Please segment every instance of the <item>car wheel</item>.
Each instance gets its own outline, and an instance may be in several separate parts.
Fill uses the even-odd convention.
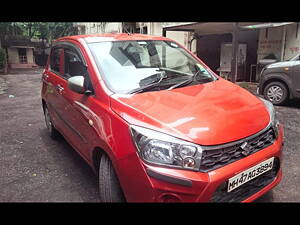
[[[53,125],[51,117],[48,110],[46,106],[45,105],[44,113],[45,121],[48,132],[51,138],[55,139],[58,135],[58,132]]]
[[[280,105],[284,103],[288,98],[288,91],[286,87],[283,83],[279,82],[273,82],[269,84],[268,84],[264,90],[264,98],[270,101],[275,105]]]
[[[103,154],[100,160],[99,175],[99,186],[100,200],[103,202],[125,202],[125,199],[120,185],[116,174],[111,161],[105,154]]]

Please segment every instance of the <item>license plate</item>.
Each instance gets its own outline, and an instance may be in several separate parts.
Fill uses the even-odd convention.
[[[228,182],[227,191],[230,192],[235,189],[253,179],[272,169],[273,165],[274,157],[271,158],[260,163],[244,171],[229,179]]]

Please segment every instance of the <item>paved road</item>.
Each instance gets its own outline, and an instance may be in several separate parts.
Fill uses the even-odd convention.
[[[41,70],[37,69],[33,71],[17,71],[9,75],[0,75],[0,86],[5,86],[0,93],[0,166],[0,202],[99,202],[97,182],[97,179],[90,168],[66,142],[62,137],[55,141],[48,137],[45,125],[41,106],[40,91],[41,82],[40,78]],[[300,161],[300,153],[298,147],[300,143],[300,102],[291,102],[295,106],[276,107],[280,119],[284,124],[285,128],[286,144],[284,148],[284,160],[283,165],[284,173],[284,177],[281,183],[274,189],[256,202],[300,202],[300,192],[299,188],[300,182],[300,167],[298,166]]]
[[[33,73],[28,70],[27,74],[17,74],[0,76],[8,81],[5,94],[0,95],[0,164],[1,168],[0,173],[0,201],[5,202],[95,202],[99,201],[97,185],[97,179],[90,168],[68,144],[61,137],[58,141],[54,141],[48,136],[45,126],[41,105],[40,90],[41,82],[40,78],[41,74],[41,70],[37,70]]]

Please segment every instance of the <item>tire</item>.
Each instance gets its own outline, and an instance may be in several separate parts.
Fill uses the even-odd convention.
[[[58,132],[53,125],[51,117],[47,108],[47,106],[45,106],[44,110],[44,114],[46,126],[50,137],[54,139],[56,139],[58,135]]]
[[[275,105],[281,105],[285,103],[287,101],[288,97],[288,90],[286,86],[283,83],[279,82],[271,82],[265,87],[264,92],[264,98],[268,100],[274,104]]]
[[[99,173],[99,190],[100,198],[101,202],[125,202],[125,198],[116,174],[110,159],[109,159],[107,155],[103,154],[100,160]]]

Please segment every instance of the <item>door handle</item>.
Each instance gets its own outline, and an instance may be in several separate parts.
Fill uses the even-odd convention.
[[[61,94],[64,89],[59,83],[56,87],[57,91]]]

